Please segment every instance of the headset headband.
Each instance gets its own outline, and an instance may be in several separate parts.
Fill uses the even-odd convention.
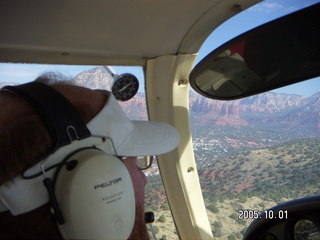
[[[24,98],[37,112],[46,126],[53,142],[53,147],[52,152],[54,152],[61,147],[69,144],[74,140],[80,140],[92,136],[86,125],[83,121],[78,112],[69,101],[61,94],[53,88],[45,84],[38,82],[31,82],[22,85],[14,86],[7,86],[2,89],[16,94]]]

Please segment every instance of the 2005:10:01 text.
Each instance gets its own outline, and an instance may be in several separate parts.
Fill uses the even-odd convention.
[[[256,210],[252,210],[246,209],[244,210],[240,210],[238,211],[239,215],[238,218],[241,219],[259,219],[263,218],[268,219],[288,219],[288,211],[286,210],[279,210],[276,212],[275,212],[272,210],[265,210],[261,215],[260,211]]]

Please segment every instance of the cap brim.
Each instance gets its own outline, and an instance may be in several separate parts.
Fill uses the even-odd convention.
[[[118,146],[117,151],[118,155],[123,156],[145,156],[158,155],[166,153],[171,151],[176,148],[180,140],[179,135],[175,128],[170,125],[166,123],[161,122],[143,121],[131,121],[134,127],[131,135],[122,145]]]

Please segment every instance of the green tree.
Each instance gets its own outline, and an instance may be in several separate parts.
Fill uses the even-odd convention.
[[[164,223],[165,221],[166,220],[164,215],[162,215],[158,218],[158,222],[160,222]]]
[[[215,228],[217,229],[213,229],[212,232],[213,236],[216,237],[222,237],[223,233],[222,235],[222,231],[221,228]]]
[[[166,210],[170,210],[169,206],[167,204],[163,204],[161,207],[162,209],[166,211]]]
[[[229,235],[227,239],[230,240],[237,240],[236,236],[234,235]]]
[[[219,208],[213,203],[211,203],[210,205],[209,203],[208,209],[214,213],[218,213],[219,212]]]
[[[221,228],[222,227],[222,223],[218,221],[216,221],[213,223],[213,227],[216,228]]]
[[[228,216],[232,219],[238,219],[238,214],[236,213],[232,213],[232,214]]]
[[[167,236],[165,235],[161,235],[163,236],[159,239],[162,240],[167,240]]]

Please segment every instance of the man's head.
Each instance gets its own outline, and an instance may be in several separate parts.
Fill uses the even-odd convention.
[[[149,125],[144,122],[131,122],[123,118],[124,124],[117,130],[121,132],[114,131],[121,123],[123,116],[116,104],[112,96],[102,92],[79,87],[62,84],[56,84],[51,86],[68,99],[77,110],[83,120],[87,125],[92,135],[110,138],[112,143],[107,146],[102,146],[102,150],[113,155],[126,156],[124,163],[131,177],[134,190],[134,195],[136,208],[135,215],[135,223],[129,238],[142,238],[141,233],[147,234],[145,229],[144,214],[144,193],[143,188],[146,183],[145,175],[135,166],[135,158],[129,156],[151,155],[155,155],[172,150],[178,144],[178,136],[174,129],[164,125],[157,125],[157,128],[168,128],[164,130],[171,132],[157,138],[157,131],[151,131],[155,126]],[[43,160],[44,155],[50,163],[51,157],[48,153],[54,144],[48,132],[47,128],[33,107],[20,96],[7,92],[0,92],[0,103],[5,107],[0,110],[0,122],[1,126],[0,147],[0,183],[1,187],[0,192],[2,200],[7,196],[2,191],[5,185],[12,186],[11,180],[15,179],[36,160]],[[0,222],[1,220],[1,215],[5,214],[7,221],[10,217],[12,223],[20,218],[24,222],[25,234],[31,231],[32,225],[31,221],[37,218],[37,213],[46,216],[47,221],[41,222],[41,225],[46,225],[44,234],[48,232],[48,228],[53,231],[57,230],[53,219],[49,215],[48,206],[47,204],[32,211],[13,217],[8,213],[0,213]],[[171,147],[159,145],[164,136],[167,136]],[[145,148],[154,152],[143,152]],[[59,149],[51,155],[59,154]],[[38,237],[42,231],[38,230]],[[34,227],[39,229],[40,225]],[[157,147],[161,151],[156,151]],[[35,170],[31,168],[31,173]],[[120,136],[120,140],[116,138]]]

